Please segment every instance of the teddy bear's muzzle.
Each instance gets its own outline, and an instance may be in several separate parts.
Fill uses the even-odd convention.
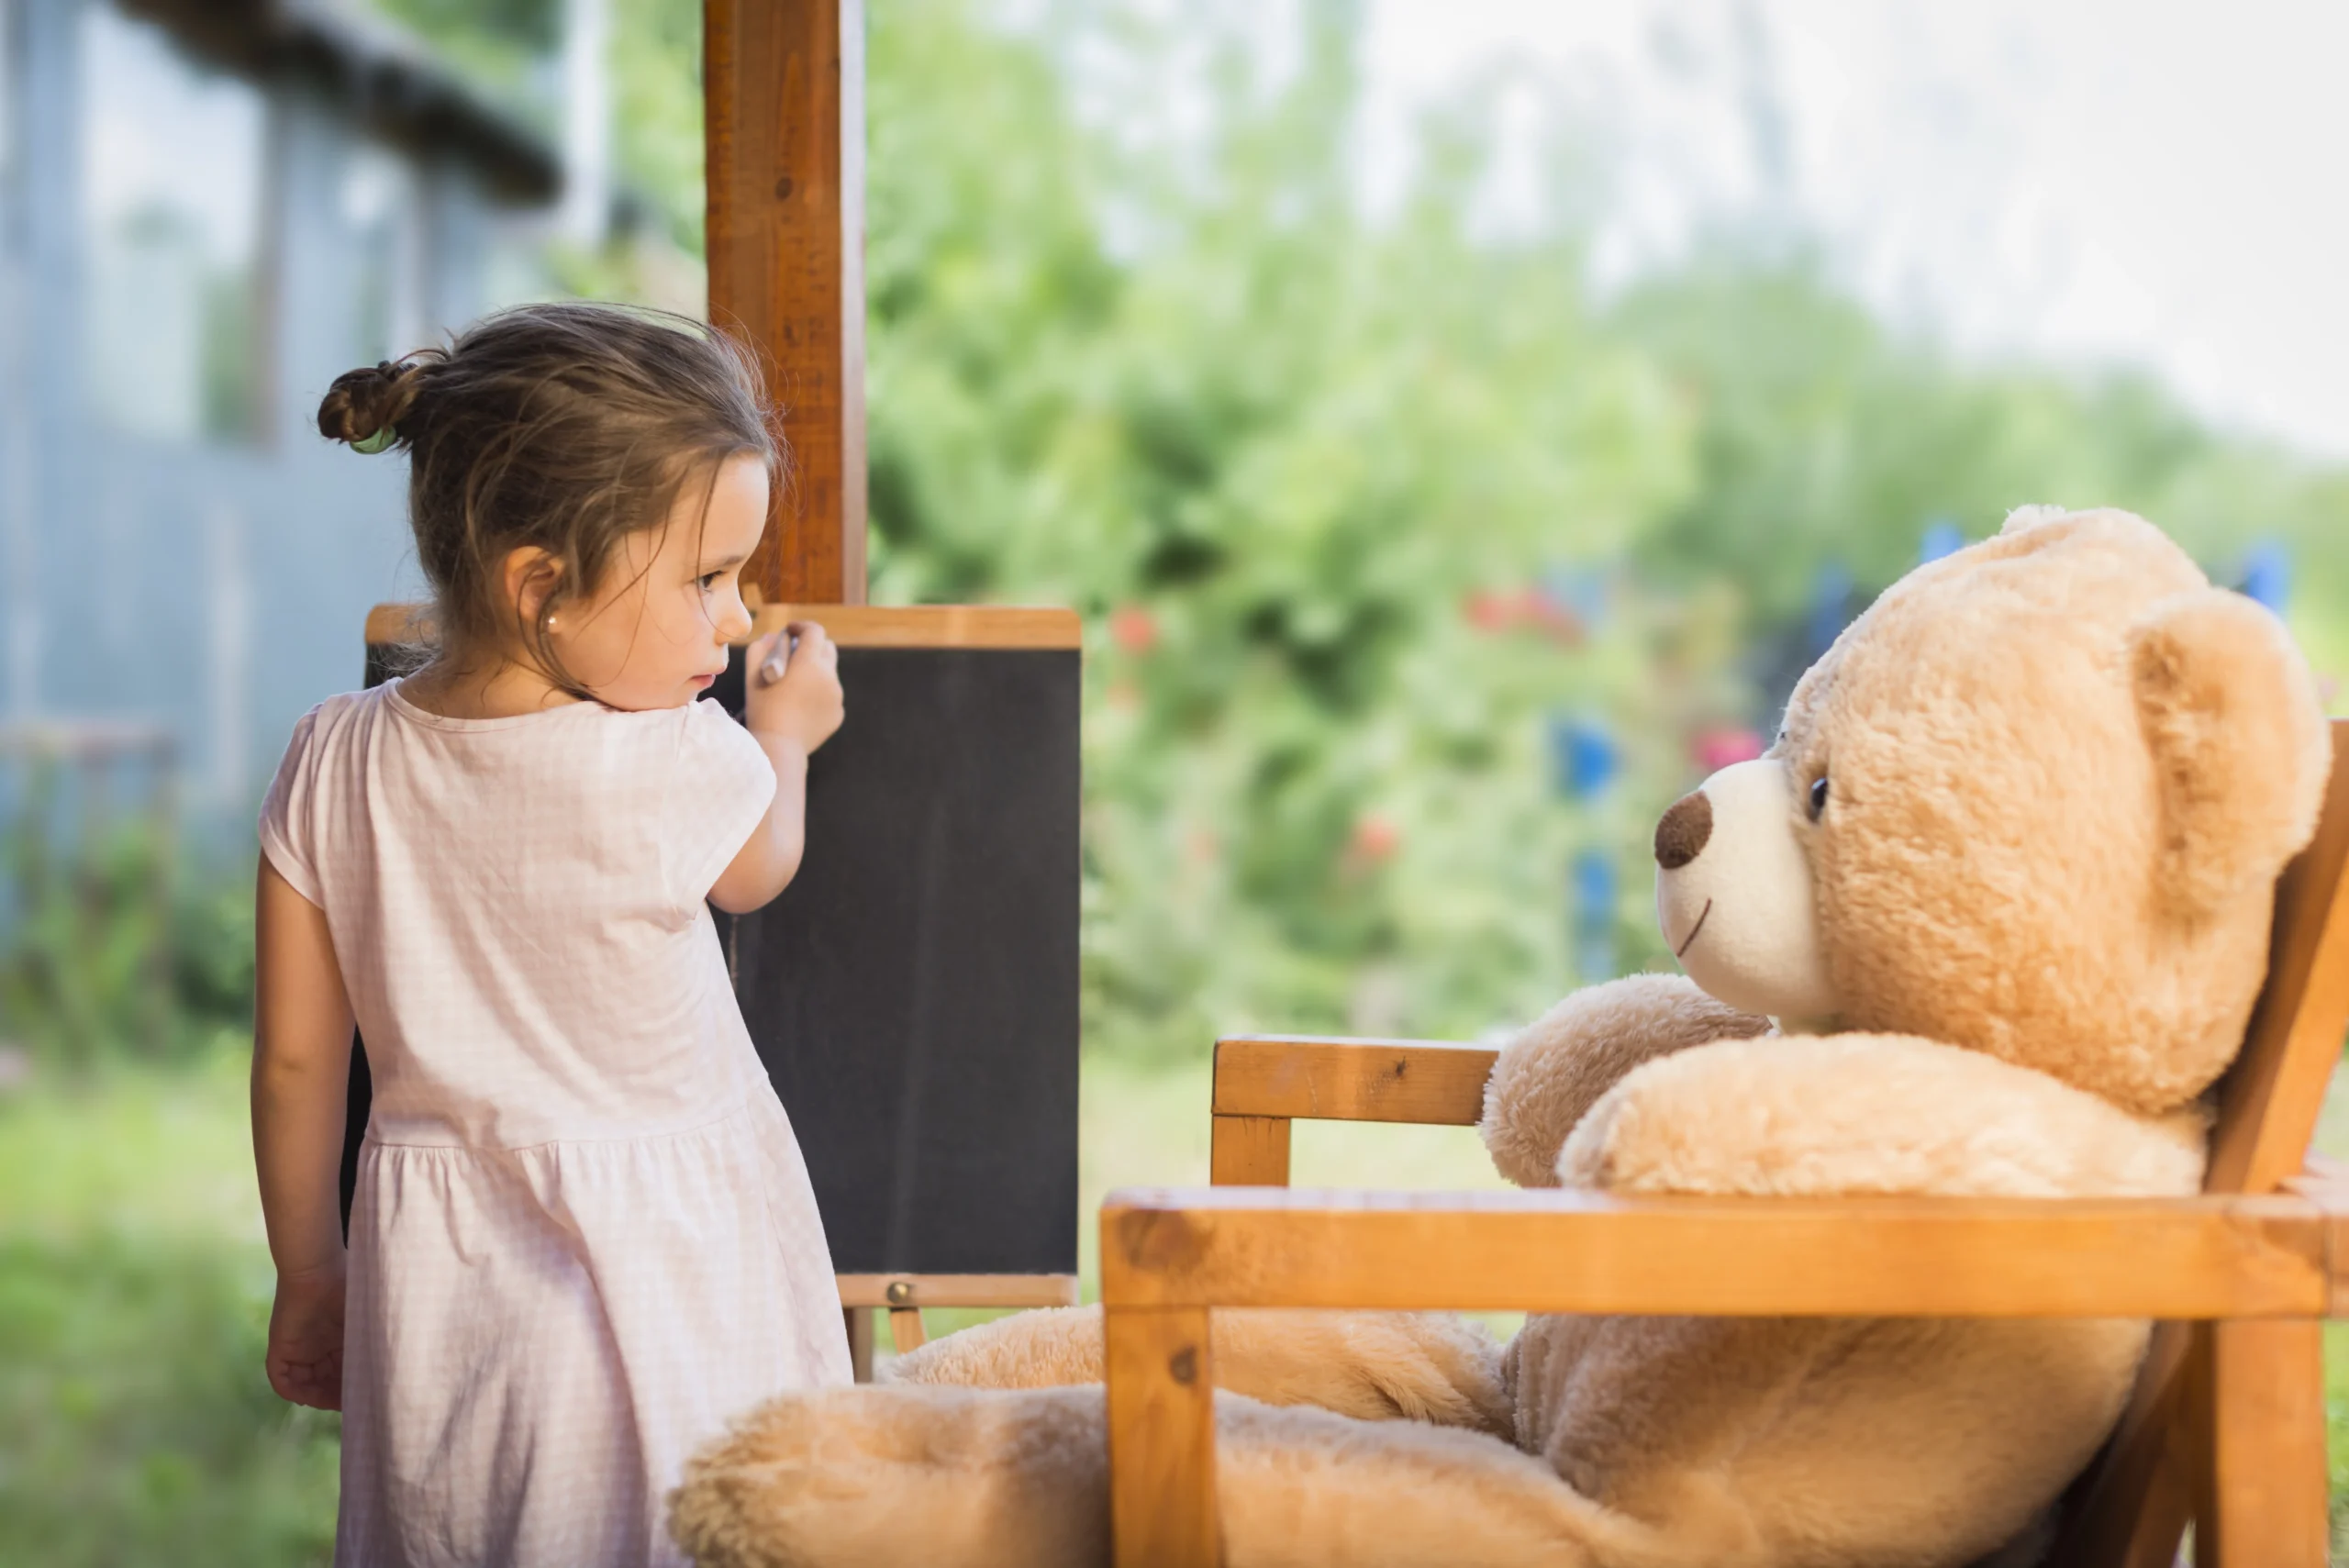
[[[1813,897],[1813,884],[1789,772],[1781,761],[1766,758],[1724,769],[1665,812],[1655,834],[1658,915],[1663,934],[1689,976],[1718,1000],[1745,1011],[1814,1025],[1838,1010],[1825,971]]]

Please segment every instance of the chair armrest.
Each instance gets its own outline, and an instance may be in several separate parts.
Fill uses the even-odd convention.
[[[1435,1041],[1253,1035],[1219,1039],[1213,1060],[1211,1180],[1219,1185],[1285,1185],[1289,1178],[1291,1120],[1300,1118],[1472,1126],[1480,1119],[1485,1085],[1497,1052],[1492,1049]]]
[[[2333,1312],[2337,1219],[2302,1195],[2109,1200],[1861,1197],[1834,1199],[1621,1197],[1576,1190],[1428,1195],[1224,1187],[1114,1192],[1101,1208],[1102,1302],[1110,1308],[1246,1306],[1721,1315],[2143,1317],[2164,1318],[2317,1318]]]

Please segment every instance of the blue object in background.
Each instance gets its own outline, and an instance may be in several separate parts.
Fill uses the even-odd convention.
[[[1594,720],[1553,715],[1549,724],[1549,740],[1557,790],[1570,798],[1587,799],[1605,790],[1619,773],[1621,759],[1608,728]]]
[[[1577,852],[1571,872],[1575,961],[1578,978],[1584,984],[1614,978],[1617,972],[1616,912],[1619,882],[1613,859],[1601,848],[1590,847]]]
[[[2254,546],[2245,559],[2242,592],[2279,616],[2285,613],[2289,594],[2291,563],[2288,549],[2282,541],[2266,540]]]
[[[1814,586],[1806,664],[1825,654],[1849,621],[1854,582],[1849,571],[1839,562],[1831,562],[1821,566]]]
[[[1603,573],[1594,568],[1560,563],[1550,566],[1542,573],[1537,592],[1552,605],[1574,616],[1586,629],[1596,630],[1603,625],[1608,614],[1609,584]]]
[[[1947,557],[1964,547],[1965,541],[1963,534],[1954,521],[1944,517],[1937,517],[1928,524],[1921,539],[1919,564],[1926,564]]]

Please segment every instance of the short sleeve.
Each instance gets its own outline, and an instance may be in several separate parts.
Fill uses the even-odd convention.
[[[668,826],[667,864],[674,869],[673,886],[683,903],[698,904],[751,838],[773,803],[777,784],[773,767],[759,741],[713,701],[696,701],[688,706],[681,740],[679,773]]]
[[[314,739],[319,710],[315,708],[299,719],[262,805],[259,824],[259,840],[262,853],[288,884],[313,905],[323,906],[324,900],[316,863],[315,806],[318,762]]]

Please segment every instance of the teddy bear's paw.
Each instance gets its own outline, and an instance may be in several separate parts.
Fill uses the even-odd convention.
[[[1467,1428],[1507,1438],[1513,1430],[1513,1408],[1501,1374],[1501,1348],[1481,1323],[1444,1313],[1340,1312],[1267,1308],[1219,1310],[1211,1316],[1216,1385],[1272,1406],[1313,1406],[1368,1422],[1404,1420]]]
[[[1525,1029],[1500,1052],[1487,1087],[1480,1131],[1498,1172],[1522,1187],[1555,1186],[1559,1152],[1577,1123],[1621,1077],[1649,1061],[1720,1040],[1750,1038],[1768,1032],[1769,1020],[1728,1007],[1683,977],[1642,973],[1574,992]]]
[[[1481,1324],[1449,1314],[1267,1309],[1221,1309],[1213,1314],[1216,1386],[1278,1406],[1311,1405],[1364,1420],[1418,1420],[1508,1434],[1513,1418],[1500,1373],[1500,1348]],[[1103,1375],[1102,1331],[1098,1307],[1028,1312],[942,1338],[893,1362],[882,1376],[887,1384],[1036,1389],[1101,1382]]]
[[[875,1563],[919,1563],[928,1568],[1099,1568],[1108,1557],[1103,1396],[1099,1387],[1008,1392],[932,1387],[826,1389],[788,1395],[762,1406],[692,1459],[670,1503],[671,1537],[699,1568],[836,1568]]]
[[[1101,1383],[1103,1375],[1100,1311],[1096,1306],[1025,1311],[943,1337],[885,1363],[875,1375],[882,1384],[945,1385],[1005,1389],[1041,1388]]]

